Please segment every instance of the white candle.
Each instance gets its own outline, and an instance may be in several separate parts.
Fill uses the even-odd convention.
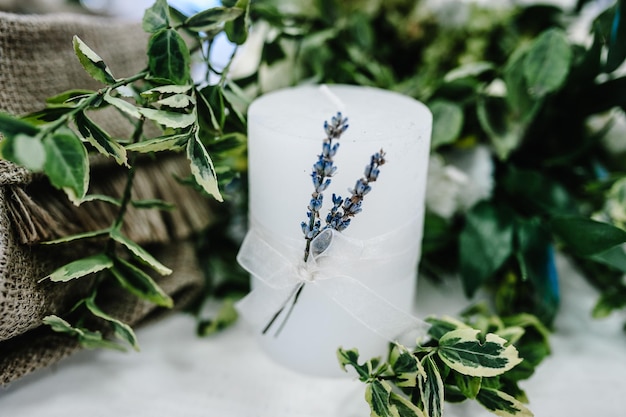
[[[321,151],[325,135],[323,123],[340,111],[349,119],[349,127],[339,140],[340,146],[334,160],[337,171],[328,190],[324,191],[325,203],[320,211],[323,225],[325,216],[332,204],[332,192],[346,197],[369,163],[371,155],[383,148],[387,161],[380,169],[380,175],[364,199],[362,212],[357,214],[343,233],[347,237],[367,241],[386,235],[385,251],[410,249],[382,274],[364,261],[350,275],[400,309],[412,313],[424,211],[424,200],[432,121],[431,113],[422,103],[400,94],[373,88],[339,85],[327,86],[304,86],[276,91],[260,97],[249,107],[249,213],[252,227],[263,229],[269,245],[290,256],[304,256],[305,241],[300,224],[307,219],[306,214],[313,187],[311,179],[312,167]],[[386,354],[388,341],[357,320],[314,284],[305,284],[302,294],[278,337],[272,331],[258,336],[262,347],[279,363],[306,373],[329,376],[342,374],[336,358],[337,347],[358,348],[364,358]],[[253,276],[253,288],[266,285]]]

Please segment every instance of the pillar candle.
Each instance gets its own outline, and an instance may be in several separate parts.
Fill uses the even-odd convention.
[[[311,177],[312,167],[321,151],[325,136],[324,123],[339,111],[349,120],[349,127],[339,140],[340,147],[333,160],[337,170],[328,189],[324,192],[325,202],[320,212],[323,225],[325,216],[332,205],[332,193],[348,198],[357,179],[361,178],[372,154],[382,149],[387,156],[377,181],[371,183],[372,189],[364,198],[361,212],[354,216],[348,228],[341,232],[347,238],[373,245],[379,240],[379,255],[394,260],[382,269],[370,265],[368,260],[361,261],[348,272],[350,276],[397,308],[412,313],[423,224],[424,202],[432,120],[432,115],[422,103],[397,93],[369,87],[341,85],[309,85],[285,89],[262,95],[251,104],[248,114],[249,137],[248,150],[250,228],[263,229],[266,243],[288,257],[304,256],[305,239],[301,228],[313,190]],[[255,333],[260,344],[274,360],[297,371],[324,376],[342,375],[336,356],[337,347],[358,348],[363,358],[385,355],[389,341],[353,315],[315,284],[305,284],[302,293],[280,332]],[[252,289],[267,286],[252,273]],[[358,296],[349,303],[359,304]]]

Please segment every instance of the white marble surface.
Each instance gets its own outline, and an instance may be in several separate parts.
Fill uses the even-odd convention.
[[[324,379],[308,377],[277,366],[267,358],[241,324],[213,337],[200,339],[195,336],[193,318],[179,314],[138,331],[142,349],[140,353],[122,353],[103,351],[83,351],[53,367],[23,378],[0,392],[0,414],[4,416],[74,416],[193,417],[208,416],[241,417],[364,417],[370,414],[363,400],[363,386],[351,377],[343,379]],[[557,322],[557,331],[552,338],[553,353],[540,367],[534,377],[524,383],[534,415],[555,417],[623,416],[626,388],[626,337],[620,329],[626,317],[616,315],[604,320],[591,320],[589,313],[596,297],[586,283],[560,259],[563,306]],[[436,313],[454,313],[467,304],[457,288],[436,288],[423,281],[419,289],[419,311],[422,315]],[[446,404],[445,417],[481,417],[492,416],[475,403],[457,405]]]

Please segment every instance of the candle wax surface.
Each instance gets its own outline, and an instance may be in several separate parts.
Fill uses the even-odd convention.
[[[415,227],[415,234],[401,233],[403,241],[394,242],[394,246],[412,248],[406,261],[415,264],[408,276],[397,276],[392,268],[386,276],[359,273],[358,279],[400,309],[412,313],[424,211],[424,202],[432,120],[432,115],[423,104],[411,98],[390,91],[358,86],[330,85],[294,87],[266,94],[253,102],[248,113],[249,139],[249,214],[251,222],[270,232],[277,245],[299,246],[304,254],[305,241],[301,228],[313,190],[311,177],[312,167],[321,151],[325,134],[323,121],[329,121],[339,110],[348,120],[349,127],[339,140],[340,146],[334,160],[337,171],[332,178],[331,186],[324,192],[324,203],[320,211],[322,224],[332,204],[332,193],[348,197],[357,180],[362,177],[373,153],[384,149],[386,160],[376,181],[371,183],[372,190],[364,198],[361,212],[352,218],[350,226],[343,232],[346,236],[367,241],[411,227]],[[303,372],[328,376],[341,374],[336,357],[337,347],[358,348],[364,358],[386,354],[388,341],[372,332],[324,294],[315,284],[307,284],[286,326],[278,337],[270,335],[260,336],[261,344],[273,358],[287,366]],[[253,278],[253,286],[264,284]]]

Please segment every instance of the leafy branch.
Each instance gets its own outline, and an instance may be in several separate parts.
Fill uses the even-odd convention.
[[[200,87],[191,78],[191,52],[180,32],[184,31],[196,45],[212,42],[217,34],[224,32],[237,43],[244,43],[247,32],[247,1],[240,1],[232,7],[217,7],[186,17],[168,7],[166,0],[158,0],[145,13],[142,26],[149,35],[147,47],[148,63],[147,68],[127,78],[116,78],[104,60],[76,35],[73,39],[74,52],[86,72],[104,86],[97,91],[71,90],[50,98],[45,109],[22,117],[0,114],[0,131],[5,135],[0,147],[2,157],[36,172],[44,173],[53,186],[63,191],[76,206],[87,201],[99,200],[116,207],[117,212],[109,228],[87,231],[42,243],[46,245],[76,244],[89,241],[89,247],[96,248],[85,255],[58,268],[42,279],[60,283],[78,279],[89,279],[92,284],[90,294],[77,302],[65,318],[50,315],[43,320],[54,330],[72,335],[87,347],[123,347],[106,339],[99,330],[88,330],[94,318],[104,322],[121,341],[137,349],[137,340],[130,326],[109,315],[98,306],[97,293],[102,286],[114,282],[131,294],[165,308],[173,307],[173,299],[160,288],[150,273],[166,276],[173,272],[137,243],[123,234],[122,229],[129,204],[144,210],[170,208],[166,201],[133,201],[131,194],[139,155],[184,151],[189,163],[193,185],[219,202],[223,199],[210,148],[218,158],[241,147],[245,124],[243,116],[229,101],[226,92],[230,82],[225,79],[226,69],[219,85]],[[126,186],[121,197],[87,194],[90,180],[90,154],[100,154],[127,168]],[[114,138],[87,114],[107,107],[115,109],[133,125],[133,135],[127,139]],[[144,127],[146,122],[154,122],[164,134],[156,137],[147,137]],[[226,180],[230,177],[228,163],[219,167]],[[67,321],[71,317],[75,319],[75,325]]]
[[[517,315],[505,319],[487,314],[484,306],[476,306],[467,311],[464,322],[448,317],[426,319],[431,324],[428,341],[412,350],[400,344],[392,345],[387,361],[376,358],[360,363],[358,350],[340,348],[337,353],[340,364],[345,371],[349,365],[356,371],[358,377],[366,386],[365,398],[370,406],[373,417],[443,417],[444,403],[475,400],[491,412],[501,416],[533,416],[525,405],[526,399],[524,392],[517,385],[518,381],[531,375],[534,369],[549,352],[547,341],[548,331],[536,318],[528,315]]]

